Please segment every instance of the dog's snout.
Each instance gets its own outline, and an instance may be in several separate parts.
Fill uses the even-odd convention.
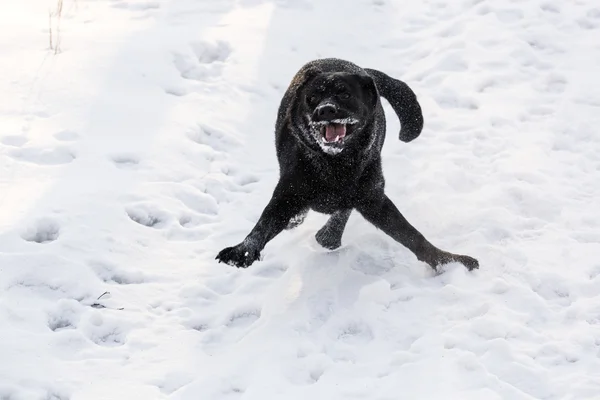
[[[337,108],[332,104],[325,104],[317,107],[316,111],[316,115],[320,118],[323,119],[327,119],[332,118],[336,115],[337,111]]]

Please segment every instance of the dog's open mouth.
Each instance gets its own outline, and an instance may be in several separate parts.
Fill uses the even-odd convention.
[[[352,130],[352,125],[356,124],[358,120],[351,118],[346,118],[342,119],[337,119],[328,121],[324,121],[314,122],[317,126],[323,140],[324,144],[330,144],[339,143],[343,142],[347,135],[351,134]]]
[[[320,131],[324,138],[326,142],[331,143],[337,142],[342,139],[346,136],[347,129],[345,124],[330,123],[324,126],[321,126]]]

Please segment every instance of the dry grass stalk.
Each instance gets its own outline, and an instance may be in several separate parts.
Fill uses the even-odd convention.
[[[63,7],[63,0],[57,0],[56,10],[53,13],[50,9],[49,14],[49,45],[51,50],[54,50],[54,54],[58,54],[61,50],[60,49],[61,40],[60,29],[60,24],[62,15]],[[54,46],[53,41],[54,37],[52,26],[53,16],[56,20],[56,35],[55,39],[56,43]]]

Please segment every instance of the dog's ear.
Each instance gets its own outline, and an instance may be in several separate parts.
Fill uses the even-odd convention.
[[[297,92],[322,72],[321,70],[313,66],[305,66],[304,68],[300,69],[293,79],[290,85],[291,86],[295,87],[296,92]]]
[[[374,109],[376,107],[379,95],[375,82],[371,76],[367,74],[361,74],[357,76],[359,80],[362,94],[365,104],[369,106],[370,109]]]
[[[317,76],[323,72],[321,70],[308,64],[302,67],[293,78],[285,95],[288,97],[289,105],[286,110],[287,115],[292,116],[292,120],[295,115],[300,115],[299,110],[305,102],[305,87]]]

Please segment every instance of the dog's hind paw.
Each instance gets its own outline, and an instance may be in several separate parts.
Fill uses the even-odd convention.
[[[330,250],[334,250],[341,247],[341,238],[337,235],[332,234],[326,227],[322,227],[315,235],[315,240],[323,247]]]
[[[255,249],[248,246],[243,243],[233,247],[228,247],[223,250],[214,258],[219,261],[238,268],[246,268],[252,264],[255,261],[260,259],[260,250]]]

